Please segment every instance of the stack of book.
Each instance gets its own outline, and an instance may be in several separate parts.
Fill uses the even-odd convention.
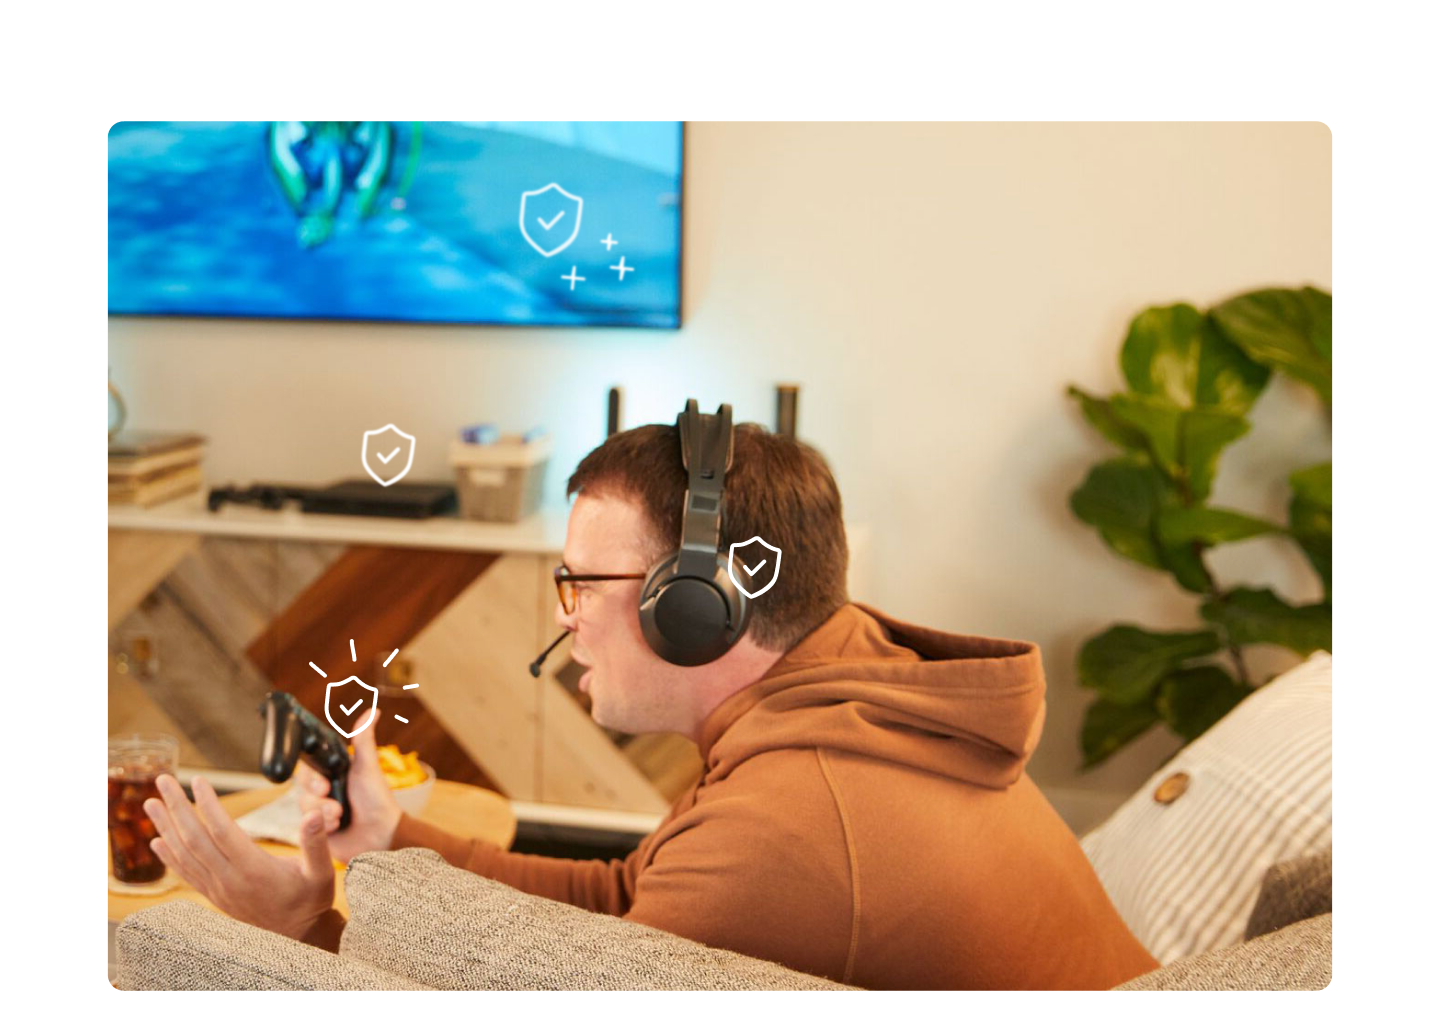
[[[199,489],[202,485],[201,462],[205,439],[199,435],[138,431],[122,431],[109,439],[109,503],[117,504],[153,505]]]

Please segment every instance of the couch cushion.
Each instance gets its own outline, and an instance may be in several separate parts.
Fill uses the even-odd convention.
[[[1181,959],[1117,987],[1121,990],[1316,990],[1326,988],[1332,977],[1332,916],[1328,913],[1295,923],[1241,944]]]
[[[1328,847],[1321,852],[1288,860],[1271,867],[1264,876],[1257,901],[1246,926],[1245,937],[1250,939],[1332,910],[1332,849]]]
[[[344,884],[352,917],[341,938],[341,956],[362,959],[388,971],[402,973],[426,985],[444,989],[559,990],[742,989],[747,990],[844,989],[849,988],[768,962],[712,948],[649,927],[528,894],[451,865],[431,850],[413,848],[362,854],[351,861]]]
[[[1138,939],[1161,963],[1241,942],[1265,872],[1277,862],[1324,849],[1331,842],[1331,656],[1321,652],[1260,688],[1159,770],[1105,822],[1082,840],[1082,846],[1116,907]]]
[[[125,916],[116,930],[117,988],[128,990],[411,990],[425,988],[400,975],[392,974],[365,962],[349,961],[328,952],[238,921],[190,900],[172,900]]]

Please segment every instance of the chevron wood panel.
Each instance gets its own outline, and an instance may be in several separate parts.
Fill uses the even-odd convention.
[[[277,688],[291,692],[312,712],[323,713],[326,685],[357,673],[371,685],[376,658],[407,647],[413,638],[498,559],[496,554],[351,545],[282,609],[247,647],[244,654]],[[382,698],[380,706],[384,714],[375,734],[378,742],[416,751],[444,778],[494,788],[498,785],[437,721],[422,674],[419,689]],[[358,663],[350,659],[349,640],[354,639]],[[308,665],[313,662],[329,675],[324,679]],[[392,717],[397,715],[409,720],[403,724]]]
[[[342,545],[213,537],[205,539],[203,548],[177,567],[166,580],[167,587],[182,597],[196,618],[227,653],[240,658],[276,617],[346,552]]]
[[[198,547],[201,538],[195,534],[111,529],[108,538],[108,630],[113,632],[122,619],[134,609],[165,577],[179,561]]]
[[[176,738],[179,745],[179,764],[189,767],[212,767],[211,763],[203,752],[185,732],[148,694],[140,684],[136,673],[119,671],[113,653],[109,665],[108,688],[108,731],[110,735],[147,734],[165,734]]]
[[[110,721],[112,734],[149,726],[174,733],[181,741],[182,763],[256,770],[260,744],[260,724],[254,712],[269,683],[244,654],[244,648],[265,626],[282,603],[293,598],[344,551],[336,545],[181,535],[197,543],[111,635]],[[121,566],[127,562],[144,571],[149,561],[135,550],[112,551],[112,581],[135,581]],[[141,638],[155,655],[151,662],[135,661]],[[128,675],[116,674],[115,661],[121,653],[128,655]]]
[[[531,605],[538,575],[533,555],[504,555],[454,599],[406,648],[404,654],[420,686],[414,693],[424,695],[436,720],[485,768],[505,794],[516,799],[537,800],[535,775],[536,733],[534,686],[526,667],[537,651],[538,630]]]
[[[256,708],[270,685],[244,656],[227,652],[190,605],[187,597],[166,580],[119,623],[111,637],[112,654],[141,638],[149,640],[154,656],[147,669],[139,670],[131,681],[176,724],[213,767],[255,769],[258,765],[261,729]]]

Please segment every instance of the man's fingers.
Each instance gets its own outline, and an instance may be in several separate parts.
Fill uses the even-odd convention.
[[[375,738],[375,727],[379,722],[382,714],[377,708],[373,719],[365,729],[359,732],[353,739],[355,750],[355,758],[367,764],[378,764],[378,756]],[[355,720],[354,726],[358,728],[365,716],[364,713]]]
[[[217,890],[214,878],[199,865],[188,853],[182,844],[173,844],[168,840],[176,836],[163,836],[150,841],[151,850],[169,867],[191,886],[214,901]]]
[[[321,814],[313,813],[305,816],[302,820],[300,831],[300,845],[302,852],[302,866],[306,876],[312,879],[322,879],[326,876],[333,876],[334,872],[325,826]]]
[[[313,805],[307,808],[302,808],[302,816],[308,816],[317,810],[323,819],[324,829],[328,834],[338,830],[341,817],[342,809],[338,801],[328,799],[312,799]]]
[[[302,818],[318,810],[324,819],[325,830],[330,833],[338,829],[341,811],[339,802],[332,799],[302,793],[298,796]]]
[[[157,785],[163,799],[174,831],[193,859],[212,868],[215,875],[221,873],[228,860],[216,845],[208,830],[198,817],[176,779],[168,774],[157,777]]]
[[[341,804],[333,799],[325,799],[320,802],[319,809],[324,819],[326,831],[331,832],[338,830],[343,811]]]
[[[210,874],[201,872],[190,854],[187,846],[174,822],[164,801],[152,798],[144,801],[143,808],[152,821],[165,844],[165,855],[162,859],[177,870],[189,882],[199,890],[211,881]]]
[[[192,781],[192,787],[200,817],[217,847],[228,860],[238,862],[248,858],[257,850],[252,841],[220,805],[218,797],[210,783],[198,774]]]
[[[295,771],[295,780],[303,793],[315,793],[319,795],[326,795],[329,790],[329,783],[327,778],[317,772],[307,764],[302,762],[297,764]]]

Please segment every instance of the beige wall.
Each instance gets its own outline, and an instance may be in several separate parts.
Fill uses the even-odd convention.
[[[445,477],[444,442],[458,424],[486,419],[521,428],[543,422],[558,436],[546,497],[561,505],[563,477],[603,433],[605,390],[613,383],[627,388],[626,425],[671,419],[686,397],[734,403],[738,419],[773,420],[773,382],[801,383],[800,434],[828,455],[852,518],[873,524],[873,603],[906,619],[966,632],[1033,639],[1043,647],[1050,679],[1048,728],[1031,772],[1048,791],[1104,809],[1140,782],[1178,742],[1160,730],[1103,768],[1080,776],[1077,732],[1087,695],[1074,686],[1073,653],[1086,636],[1119,619],[1164,628],[1192,622],[1192,599],[1164,576],[1119,560],[1067,512],[1065,498],[1106,450],[1063,394],[1071,381],[1103,393],[1119,388],[1116,356],[1128,317],[1146,305],[1184,300],[1203,305],[1254,286],[1331,283],[1331,136],[1322,124],[757,125],[700,123],[687,129],[683,330],[672,332],[113,319],[109,325],[112,377],[127,396],[134,426],[196,428],[211,435],[210,479],[319,481],[353,475],[360,431],[391,421],[419,438],[415,477]],[[1283,517],[1285,472],[1330,454],[1329,426],[1309,394],[1274,382],[1255,409],[1256,432],[1224,458],[1214,500]],[[1215,559],[1221,579],[1265,581],[1300,599],[1319,590],[1297,552],[1272,542],[1224,548]],[[1286,657],[1272,653],[1260,665],[1273,672]]]

